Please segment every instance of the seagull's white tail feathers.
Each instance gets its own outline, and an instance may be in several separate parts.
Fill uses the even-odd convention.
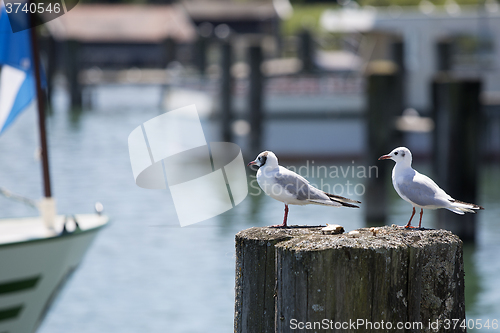
[[[484,209],[484,208],[478,205],[463,202],[456,200],[452,199],[454,200],[450,200],[451,204],[451,206],[445,208],[451,211],[461,215],[465,214],[465,212],[470,213],[475,213],[474,209],[475,210],[480,210]]]
[[[464,210],[452,207],[447,207],[446,209],[451,211],[457,214],[464,215],[465,213],[465,211],[473,213],[476,213],[472,210],[468,210],[467,208],[464,212]]]

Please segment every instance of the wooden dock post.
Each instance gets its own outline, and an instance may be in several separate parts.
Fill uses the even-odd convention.
[[[207,61],[207,55],[209,44],[209,38],[199,35],[198,38],[195,43],[194,61],[201,77],[205,77],[206,73]]]
[[[480,79],[456,79],[444,73],[436,77],[432,85],[433,93],[433,114],[436,127],[434,133],[434,154],[433,158],[437,184],[447,191],[451,196],[465,202],[477,203],[479,161],[481,153],[480,148],[480,128],[482,121],[482,111],[480,99],[481,83]],[[467,214],[463,216],[454,214],[448,214],[442,210],[438,210],[438,227],[450,230],[456,234],[464,241],[474,241],[476,233],[476,214]]]
[[[203,22],[197,27],[198,37],[194,45],[194,55],[193,53],[194,62],[199,71],[200,77],[205,77],[206,74],[207,60],[209,49],[214,33],[214,29],[213,24],[207,22]]]
[[[436,176],[435,181],[453,197],[466,202],[477,203],[479,160],[481,155],[480,146],[480,129],[482,121],[482,106],[480,100],[482,82],[478,78],[457,78],[451,73],[452,65],[452,50],[453,44],[448,40],[443,40],[436,44],[436,55],[437,73],[432,83],[433,117],[435,124],[433,139],[433,168]],[[476,214],[467,214],[463,216],[452,214],[447,214],[442,210],[438,210],[437,215],[438,219],[437,223],[438,227],[450,230],[456,234],[464,241],[474,241],[476,236]]]
[[[232,142],[233,138],[231,125],[233,120],[232,101],[232,89],[233,81],[231,72],[232,60],[232,48],[231,43],[227,40],[221,40],[221,59],[220,102],[221,120],[222,140],[225,142]]]
[[[249,65],[250,69],[249,82],[250,86],[249,89],[249,98],[248,102],[249,110],[251,133],[250,131],[250,146],[251,156],[256,156],[262,149],[262,138],[263,106],[263,77],[261,67],[263,59],[262,48],[259,40],[257,45],[253,45],[249,47]]]
[[[380,225],[385,223],[387,213],[386,194],[388,185],[390,187],[390,171],[392,166],[388,164],[376,163],[379,157],[389,152],[401,144],[401,134],[396,130],[395,123],[396,117],[400,115],[403,110],[402,99],[396,95],[400,92],[400,79],[398,75],[398,68],[393,62],[372,62],[368,67],[367,90],[367,116],[368,141],[366,155],[366,164],[371,166],[376,164],[378,172],[377,177],[368,178],[366,184],[366,193],[364,202],[365,206],[365,216],[367,225]]]
[[[275,332],[274,328],[275,314],[275,298],[274,298],[276,282],[275,264],[276,266],[275,245],[291,238],[288,234],[277,229],[263,228],[252,228],[236,234],[236,265],[235,310],[234,331],[239,333],[248,332],[270,333]]]
[[[163,60],[163,66],[166,67],[172,62],[176,60],[176,52],[177,48],[176,41],[172,38],[170,37],[165,39],[162,43],[162,44],[164,51],[165,56]]]
[[[312,73],[316,68],[314,61],[314,40],[310,31],[305,28],[299,35],[300,40],[299,57],[302,62],[302,72],[307,73]]]
[[[342,332],[381,332],[385,331],[412,332],[436,332],[436,324],[442,332],[445,320],[465,320],[464,289],[464,277],[462,241],[450,232],[443,230],[411,230],[395,227],[363,228],[347,234],[333,235],[323,235],[320,227],[293,228],[281,229],[263,227],[244,230],[236,234],[236,295],[234,333],[315,331]],[[461,327],[453,332],[466,332]]]
[[[76,108],[82,108],[82,87],[79,80],[80,64],[80,59],[79,55],[80,47],[80,43],[75,40],[69,40],[66,42],[67,52],[67,60],[66,73],[69,86],[70,100],[71,107]]]
[[[392,60],[397,66],[397,73],[396,73],[398,81],[397,86],[398,91],[396,93],[392,98],[400,99],[396,102],[400,104],[402,109],[400,110],[401,114],[406,105],[406,79],[405,56],[405,45],[403,41],[396,41],[391,44],[391,56]],[[401,140],[402,142],[402,136],[400,132]]]
[[[448,40],[442,40],[436,44],[436,52],[437,56],[436,61],[437,70],[440,71],[450,71],[452,68],[452,42]]]

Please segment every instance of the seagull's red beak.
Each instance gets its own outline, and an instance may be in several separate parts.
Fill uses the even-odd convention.
[[[257,163],[254,161],[252,161],[248,163],[247,166],[255,165]]]
[[[378,161],[379,160],[391,159],[391,156],[389,155],[384,155],[380,157],[379,157]]]

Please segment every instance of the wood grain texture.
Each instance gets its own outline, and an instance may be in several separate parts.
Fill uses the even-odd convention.
[[[286,229],[264,228],[252,228],[236,234],[236,287],[235,332],[297,332],[290,325],[292,319],[302,322],[322,322],[326,318],[330,323],[355,321],[361,319],[375,323],[421,322],[424,327],[397,331],[402,332],[434,332],[429,327],[429,321],[465,318],[463,257],[461,240],[450,232],[442,230],[409,230],[393,227],[359,229],[356,233],[336,235],[323,235],[320,228],[296,228]],[[380,332],[381,330],[357,327],[359,329],[326,330],[334,332]],[[321,329],[311,331],[326,331]]]

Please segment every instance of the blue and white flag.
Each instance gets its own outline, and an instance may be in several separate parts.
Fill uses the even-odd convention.
[[[1,68],[0,77],[0,134],[4,132],[18,115],[30,104],[36,95],[31,46],[30,41],[30,31],[26,30],[15,33],[12,32],[9,19],[7,15],[3,1],[0,4],[0,64]]]

